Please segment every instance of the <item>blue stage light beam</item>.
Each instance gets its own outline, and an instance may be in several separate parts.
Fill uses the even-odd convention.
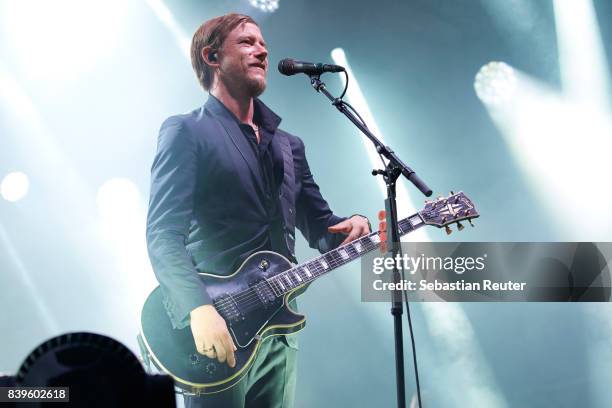
[[[18,62],[20,71],[32,79],[59,82],[76,79],[99,61],[107,57],[122,36],[125,26],[124,21],[127,14],[128,3],[121,0],[93,0],[87,1],[67,0],[42,1],[38,0],[0,1],[0,33],[6,37],[11,52],[9,56]]]
[[[183,30],[175,19],[173,14],[162,0],[147,0],[147,3],[161,22],[166,26],[173,36],[178,46],[184,55],[188,58],[190,58],[191,39]]]
[[[609,112],[579,98],[575,99],[570,95],[560,94],[539,81],[501,62],[488,63],[478,72],[474,85],[476,92],[503,136],[524,176],[525,180],[547,210],[556,229],[555,235],[558,239],[572,241],[608,241],[612,227],[612,215],[609,210],[612,205],[612,192],[608,187],[608,175],[612,173],[612,164],[609,159],[609,153],[612,149],[612,117]]]
[[[560,70],[564,93],[576,102],[592,104],[602,109],[610,109],[610,81],[608,65],[596,15],[592,0],[553,0]]]
[[[350,66],[343,48],[337,48],[331,51],[331,56],[335,64],[345,67],[346,71],[350,78],[349,85],[346,96],[350,102],[360,114],[371,131],[384,143],[384,137],[379,128],[357,80]],[[408,216],[416,212],[416,208],[409,196],[405,186],[401,181],[397,185],[397,194],[398,216],[400,219]],[[379,156],[369,139],[359,132],[363,145],[366,150],[372,168],[381,168],[381,163]],[[431,241],[429,235],[425,229],[421,229],[403,237],[401,241],[422,242]],[[386,186],[381,177],[377,177],[378,184],[383,197],[386,197]],[[343,84],[345,83],[345,78],[343,73],[339,74]]]
[[[448,369],[439,374],[450,383],[460,380],[465,391],[461,396],[455,395],[448,401],[449,405],[472,406],[485,406],[493,408],[505,408],[507,404],[505,398],[477,344],[471,324],[460,304],[456,303],[424,302],[420,304],[423,311],[429,332],[436,342],[437,350],[447,362]],[[338,47],[330,53],[335,64],[343,66],[350,78],[347,97],[350,102],[360,114],[371,131],[384,143],[384,138],[368,105],[343,49]],[[397,199],[399,216],[408,216],[416,211],[404,185],[397,183]],[[380,160],[369,139],[359,133],[373,168],[380,167]],[[401,241],[426,242],[432,241],[424,228],[406,236]],[[378,303],[369,308],[369,318],[378,317],[378,322],[386,305]],[[386,186],[379,177],[378,181],[382,194],[386,196]],[[344,84],[344,74],[340,73],[341,77]],[[456,336],[461,333],[460,339]],[[470,355],[469,359],[463,356]]]

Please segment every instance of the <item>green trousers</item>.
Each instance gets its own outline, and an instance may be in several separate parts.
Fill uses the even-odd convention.
[[[273,336],[263,341],[252,366],[245,377],[239,383],[227,390],[214,394],[192,397],[184,396],[185,408],[199,407],[204,408],[292,408],[294,404],[294,399],[296,382],[297,342],[293,335],[288,338],[284,336]]]

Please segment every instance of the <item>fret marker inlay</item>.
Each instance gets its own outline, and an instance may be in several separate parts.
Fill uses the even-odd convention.
[[[349,256],[345,249],[339,249],[338,252],[344,260],[348,259],[349,257]]]

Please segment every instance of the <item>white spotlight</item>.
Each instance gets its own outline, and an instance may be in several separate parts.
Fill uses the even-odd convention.
[[[345,67],[347,73],[350,79],[346,97],[359,113],[371,131],[384,143],[384,137],[378,126],[373,114],[361,89],[358,81],[352,70],[348,60],[346,54],[342,48],[336,48],[331,51],[331,56],[335,64]],[[409,196],[404,182],[397,183],[398,216],[401,218],[415,213],[416,209]],[[373,168],[379,168],[381,164],[378,154],[370,141],[366,137],[359,133]],[[428,242],[430,239],[425,229],[421,229],[409,235],[403,236],[402,241]],[[386,193],[386,187],[381,177],[377,177],[378,184],[383,197]],[[344,85],[345,78],[343,74],[338,73]]]
[[[27,195],[29,188],[29,180],[26,174],[19,172],[11,172],[5,176],[0,186],[0,193],[4,199],[11,202],[15,202],[23,198]]]
[[[91,67],[98,61],[106,56],[120,38],[124,27],[123,21],[127,13],[127,3],[120,0],[93,0],[87,1],[67,0],[42,1],[38,0],[0,2],[0,31],[12,48],[14,53],[21,63],[21,68],[38,79],[70,79],[83,70]]]
[[[560,71],[563,89],[566,94],[580,102],[593,104],[605,109],[610,108],[610,98],[609,94],[610,78],[606,53],[599,27],[598,17],[592,0],[577,0],[571,1],[553,0]]]
[[[514,154],[516,162],[523,170],[526,180],[554,218],[558,219],[555,225],[558,238],[570,241],[607,241],[612,227],[612,217],[609,210],[612,200],[612,191],[604,187],[608,181],[606,177],[612,170],[609,154],[612,149],[612,117],[604,110],[558,93],[539,81],[518,70],[513,69],[516,84],[511,103],[495,103],[499,98],[488,99],[480,95],[484,105]],[[585,195],[597,193],[596,199],[585,199]]]
[[[133,220],[134,216],[140,211],[140,192],[133,182],[125,178],[113,178],[105,182],[98,190],[97,199],[98,208],[102,216],[107,220],[120,222]]]
[[[191,38],[185,33],[176,20],[171,12],[162,0],[147,0],[147,3],[151,8],[160,20],[170,31],[173,35],[177,44],[187,58],[190,58]]]
[[[512,67],[503,62],[498,62],[494,61],[485,65],[480,69],[475,78],[474,87],[478,96],[483,102],[494,105],[509,101],[516,92],[517,83],[517,79]]]
[[[273,12],[278,9],[279,5],[279,0],[249,0],[249,3],[254,7],[262,11],[267,12]]]

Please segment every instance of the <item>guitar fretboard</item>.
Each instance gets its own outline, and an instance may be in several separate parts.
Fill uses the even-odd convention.
[[[341,246],[303,264],[298,265],[267,280],[276,297],[280,297],[294,289],[305,284],[309,283],[333,270],[350,262],[376,249],[380,246],[380,238],[378,232],[374,232]],[[398,222],[400,237],[424,225],[424,222],[420,215],[417,213]]]

